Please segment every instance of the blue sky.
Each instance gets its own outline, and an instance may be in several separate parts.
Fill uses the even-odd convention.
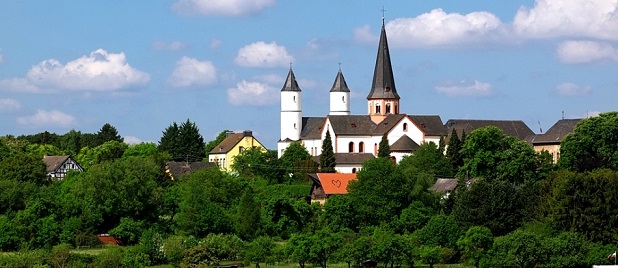
[[[248,129],[269,148],[274,149],[279,136],[279,93],[291,64],[303,93],[303,116],[325,116],[328,112],[328,93],[340,66],[352,93],[352,114],[366,114],[366,97],[371,85],[383,8],[397,89],[401,97],[401,113],[440,115],[444,123],[449,119],[522,119],[537,133],[548,128],[560,118],[579,118],[615,110],[618,90],[618,0],[444,1],[365,1],[341,0],[288,1],[280,0],[56,1],[0,1],[0,135],[32,134],[47,131],[63,134],[73,129],[93,134],[106,122],[115,126],[127,142],[158,142],[164,129],[171,124],[189,119],[197,124],[206,142],[225,129],[240,131]]]

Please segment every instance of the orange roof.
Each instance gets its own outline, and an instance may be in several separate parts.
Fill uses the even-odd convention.
[[[351,180],[356,180],[356,174],[327,173],[316,173],[317,176],[323,189],[325,194],[348,194],[347,188],[348,184]]]

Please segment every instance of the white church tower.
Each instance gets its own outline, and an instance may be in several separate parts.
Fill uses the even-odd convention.
[[[280,127],[281,135],[278,144],[278,156],[281,157],[284,151],[292,141],[297,141],[300,139],[300,135],[302,128],[302,111],[301,90],[295,78],[295,76],[291,68],[290,69],[287,78],[283,87],[281,90],[280,100],[281,104],[281,116]]]
[[[347,85],[343,75],[340,68],[339,70],[332,87],[330,91],[330,110],[329,115],[350,115],[350,91]]]

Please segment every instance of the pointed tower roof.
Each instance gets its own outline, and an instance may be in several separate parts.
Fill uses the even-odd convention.
[[[331,89],[330,92],[350,92],[344,77],[342,73],[341,69],[339,69],[338,73]]]
[[[381,32],[374,73],[373,78],[372,87],[367,99],[400,99],[400,98],[396,90],[389,51],[384,22],[383,20],[382,25]]]
[[[292,68],[290,68],[289,72],[284,85],[281,91],[296,91],[300,92],[301,90],[295,78]]]

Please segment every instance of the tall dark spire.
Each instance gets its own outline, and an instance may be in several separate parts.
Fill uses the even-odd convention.
[[[373,78],[372,87],[367,99],[400,99],[400,98],[396,90],[388,45],[386,34],[384,20],[382,24],[381,32],[374,73]]]
[[[330,92],[350,92],[344,77],[342,73],[341,69],[339,69],[338,73],[331,89]]]
[[[295,78],[295,76],[291,67],[290,68],[290,69],[284,85],[281,91],[301,91],[301,90]]]

